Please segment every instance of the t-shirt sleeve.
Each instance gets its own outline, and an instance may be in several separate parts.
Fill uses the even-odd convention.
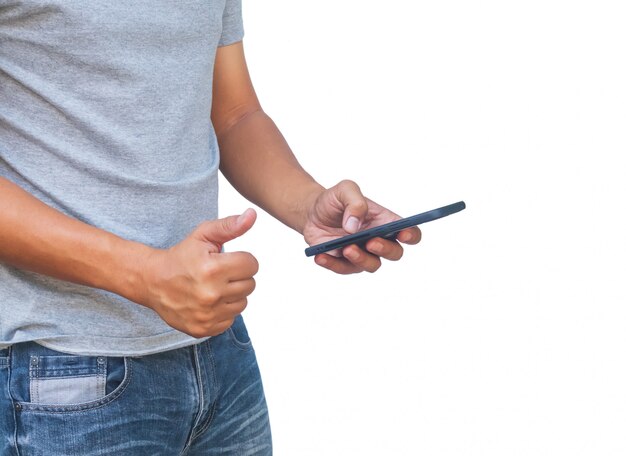
[[[242,40],[244,34],[242,12],[242,0],[226,0],[222,23],[222,33],[218,45],[223,46],[231,44]]]

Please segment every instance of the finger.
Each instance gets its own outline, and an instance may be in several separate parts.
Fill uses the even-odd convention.
[[[248,299],[245,297],[239,297],[225,298],[223,295],[219,305],[212,306],[212,308],[205,308],[203,313],[198,316],[197,319],[201,324],[210,325],[216,324],[218,322],[234,318],[245,310],[248,304]]]
[[[208,336],[217,336],[225,332],[226,331],[233,325],[234,321],[234,317],[231,319],[227,319],[211,326],[211,328],[207,333]]]
[[[223,298],[226,302],[230,302],[245,298],[251,294],[255,290],[256,286],[256,281],[251,278],[244,280],[230,282],[226,288],[223,294]]]
[[[256,212],[252,209],[248,209],[239,216],[231,216],[216,220],[208,221],[202,223],[192,232],[191,236],[201,241],[213,243],[221,247],[224,243],[243,235],[252,227],[256,219]]]
[[[244,297],[242,298],[233,298],[229,301],[223,299],[218,306],[214,306],[211,310],[201,315],[197,320],[200,324],[207,325],[214,325],[221,321],[224,321],[229,319],[233,319],[244,311],[248,304],[248,299]]]
[[[231,313],[232,316],[235,317],[240,314],[244,311],[248,304],[248,302],[247,298],[242,298],[244,299],[241,299],[230,302],[227,303],[228,308]]]
[[[397,240],[403,243],[413,245],[419,243],[421,239],[421,230],[417,227],[413,227],[400,231],[396,237]]]
[[[374,272],[380,268],[381,264],[380,257],[371,254],[361,249],[355,245],[351,245],[343,249],[344,257],[348,259],[352,264],[361,269],[368,272]]]
[[[215,255],[216,259],[219,263],[223,270],[227,271],[227,277],[229,281],[236,281],[248,279],[254,276],[259,271],[259,263],[253,255],[247,252],[228,252]]]
[[[349,180],[345,180],[336,185],[336,196],[345,208],[343,216],[342,226],[347,233],[354,233],[359,231],[368,211],[368,204],[358,185],[354,182]]]
[[[377,256],[384,258],[388,260],[395,261],[399,260],[403,255],[404,250],[402,246],[397,242],[380,238],[375,238],[368,241],[366,245],[366,250],[371,253]]]
[[[338,258],[325,254],[320,254],[315,257],[315,261],[318,265],[330,270],[338,274],[344,275],[349,274],[358,273],[363,271],[362,269],[356,266],[344,258]]]

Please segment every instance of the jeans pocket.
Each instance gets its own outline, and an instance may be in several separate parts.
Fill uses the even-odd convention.
[[[98,400],[106,395],[106,380],[107,374],[106,359],[102,357],[74,356],[70,355],[62,356],[41,356],[34,355],[30,356],[29,381],[30,403],[44,405],[61,405],[76,404]]]
[[[56,351],[28,343],[22,347],[16,347],[14,351],[15,358],[12,363],[11,388],[13,398],[24,411],[55,412],[64,412],[83,411],[103,406],[118,398],[130,383],[131,371],[130,359],[122,357],[90,356],[74,355]]]
[[[248,350],[252,348],[252,342],[248,334],[245,324],[241,315],[240,315],[235,318],[233,325],[227,330],[227,332],[231,341],[236,347],[244,350]]]

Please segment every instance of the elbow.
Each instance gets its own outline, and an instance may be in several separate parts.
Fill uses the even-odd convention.
[[[259,103],[254,104],[238,106],[232,109],[227,113],[219,118],[212,117],[212,120],[216,136],[219,142],[238,126],[246,122],[250,119],[260,114],[265,116],[265,113]]]

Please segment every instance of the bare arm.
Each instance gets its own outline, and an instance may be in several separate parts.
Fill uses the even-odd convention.
[[[70,282],[110,291],[154,310],[171,326],[195,337],[220,334],[231,325],[233,320],[247,305],[247,296],[255,289],[254,277],[259,266],[253,256],[244,252],[220,253],[221,244],[248,231],[254,222],[255,214],[250,210],[239,217],[233,216],[200,224],[187,238],[169,249],[155,249],[141,243],[130,241],[67,216],[47,205],[7,179],[0,178],[0,262]]]
[[[146,255],[151,248],[140,243],[125,240],[110,233],[69,217],[47,205],[7,179],[0,178],[0,261],[24,269],[75,283],[108,290],[136,301],[138,297],[134,293],[140,280],[140,259]]]
[[[262,109],[252,85],[245,60],[242,42],[219,48],[216,56],[213,90],[213,104],[212,119],[220,146],[220,169],[232,185],[244,196],[290,227],[302,233],[308,208],[324,189],[301,167],[286,141],[272,120]]]
[[[319,243],[372,226],[380,225],[398,219],[398,215],[364,197],[359,188],[354,182],[346,180],[329,189],[324,189],[301,167],[281,133],[271,119],[263,112],[252,85],[246,63],[242,43],[218,48],[214,74],[212,119],[218,139],[221,155],[220,168],[225,176],[241,194],[289,226],[302,233],[309,244]],[[369,242],[363,250],[354,245],[347,247],[337,255],[322,254],[315,257],[317,264],[342,274],[366,271],[373,272],[381,266],[381,258],[397,260],[402,256],[403,248],[398,242],[377,238]],[[414,245],[420,238],[420,231],[416,227],[399,232],[398,241]]]

